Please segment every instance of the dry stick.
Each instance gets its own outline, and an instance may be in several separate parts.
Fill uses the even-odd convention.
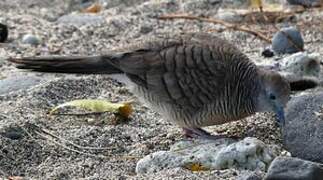
[[[213,23],[216,24],[220,24],[230,29],[246,32],[258,37],[263,40],[267,42],[267,43],[271,43],[272,41],[263,34],[260,32],[246,28],[247,27],[241,27],[238,25],[226,22],[218,19],[210,18],[199,17],[190,15],[182,14],[171,14],[167,15],[163,15],[158,18],[162,20],[173,19],[181,19],[196,20]]]
[[[48,135],[49,135],[62,141],[66,142],[71,145],[80,149],[93,150],[111,150],[111,148],[107,148],[95,147],[83,146],[76,144],[71,141],[65,139],[54,134],[43,128],[40,128],[39,130],[47,134]]]
[[[39,132],[37,132],[37,129],[34,129],[36,134],[49,141],[63,148],[72,152],[73,152],[84,155],[96,158],[107,159],[119,160],[132,159],[138,159],[141,157],[131,156],[120,156],[112,157],[114,156],[97,155],[85,152],[79,151],[80,150],[73,149],[54,140],[51,139],[45,135]],[[41,128],[38,126],[33,124],[34,127]],[[48,134],[49,136],[54,135],[52,134]],[[39,130],[43,130],[42,128]],[[73,144],[71,145],[75,145],[77,144]],[[79,146],[78,144],[77,146]]]
[[[47,137],[41,133],[37,132],[35,132],[36,134],[49,141],[57,145],[62,147],[63,148],[76,153],[79,154],[80,154],[92,157],[105,159],[110,157],[107,156],[99,155],[97,155],[84,152],[74,149],[68,147]]]

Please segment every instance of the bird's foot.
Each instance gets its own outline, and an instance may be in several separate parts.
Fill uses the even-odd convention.
[[[185,137],[190,138],[199,139],[216,140],[224,138],[230,138],[225,135],[213,135],[206,131],[200,128],[183,128],[184,133]]]

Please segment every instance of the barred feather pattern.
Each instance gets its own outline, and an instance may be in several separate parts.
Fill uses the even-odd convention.
[[[188,33],[184,34],[176,35],[137,42],[133,45],[114,50],[101,56],[89,57],[47,57],[15,58],[9,59],[11,62],[16,63],[18,68],[29,69],[36,71],[49,72],[78,73],[102,73],[106,74],[123,73],[133,82],[132,92],[148,104],[153,109],[161,114],[167,119],[177,124],[182,127],[200,127],[221,124],[237,120],[255,113],[258,95],[263,87],[256,65],[250,61],[247,57],[234,46],[225,40],[206,33]]]

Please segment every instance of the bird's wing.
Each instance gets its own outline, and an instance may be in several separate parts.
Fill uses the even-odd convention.
[[[137,49],[130,49],[128,53],[124,53],[122,58],[118,62],[118,67],[127,74],[130,79],[138,85],[146,88],[161,101],[173,104],[180,108],[191,110],[197,110],[206,104],[211,103],[222,98],[226,94],[226,90],[228,82],[234,79],[235,74],[232,74],[232,63],[241,56],[243,61],[245,57],[239,50],[227,42],[214,36],[206,34],[195,34],[162,39],[154,41],[149,41],[139,45]]]

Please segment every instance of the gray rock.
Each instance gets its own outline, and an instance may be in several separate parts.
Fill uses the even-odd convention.
[[[25,35],[24,35],[22,39],[22,43],[27,44],[33,45],[37,45],[41,43],[41,40],[36,36],[31,34],[27,34]]]
[[[283,142],[286,149],[294,156],[304,159],[318,162],[323,163],[323,98],[323,91],[318,89],[317,91],[306,91],[297,96],[293,97],[287,105],[286,112],[286,123],[282,130],[283,130]]]
[[[320,73],[320,61],[319,59],[320,55],[318,54],[308,54],[305,52],[298,52],[283,59],[280,64],[281,64],[281,70],[284,71],[294,74],[298,76],[310,76],[319,77]]]
[[[57,23],[66,24],[70,24],[79,26],[84,25],[98,25],[106,22],[105,18],[102,16],[97,15],[93,14],[68,14],[70,15],[65,15],[59,18],[58,17]]]
[[[272,41],[272,48],[275,53],[280,54],[289,54],[298,52],[304,49],[304,41],[301,34],[299,30],[298,30],[294,27],[286,27],[288,28],[283,28],[274,35]]]
[[[308,161],[303,160],[301,159],[289,157],[277,157],[272,163],[269,168],[269,169],[265,178],[265,180],[321,180],[323,177],[323,164],[319,164]]]
[[[12,76],[14,77],[10,77],[0,80],[0,95],[6,94],[12,92],[24,89],[27,89],[33,86],[37,85],[41,82],[41,78],[39,78],[35,76]]]
[[[287,0],[288,3],[292,5],[301,5],[307,7],[312,7],[319,6],[321,2],[319,1],[321,0]]]
[[[178,167],[182,167],[192,169],[192,166],[198,166],[202,169],[206,170],[219,169],[227,169],[231,168],[255,170],[257,169],[266,170],[271,162],[276,157],[276,152],[270,148],[261,141],[255,138],[250,138],[248,137],[238,142],[235,142],[231,139],[220,139],[217,141],[195,141],[197,142],[188,141],[180,142],[171,147],[170,151],[162,151],[156,152],[145,157],[137,163],[136,172],[139,173],[150,173],[159,171],[165,169],[170,169]]]

